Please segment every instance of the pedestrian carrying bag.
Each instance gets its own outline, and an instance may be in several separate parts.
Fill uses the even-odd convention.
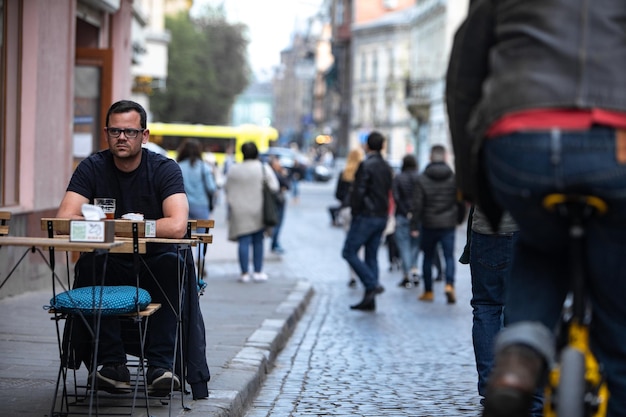
[[[266,173],[264,166],[262,166],[263,178],[263,222],[266,227],[271,227],[275,226],[278,222],[278,213],[275,196],[273,191],[268,187]]]
[[[144,310],[151,303],[151,298],[148,292],[144,289],[133,286],[90,286],[77,288],[58,294],[50,300],[50,308],[54,308],[57,312],[74,313],[81,313],[87,315],[94,315],[98,313],[104,316],[109,315],[124,314]]]

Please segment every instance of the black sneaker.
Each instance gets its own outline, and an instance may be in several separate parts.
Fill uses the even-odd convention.
[[[177,376],[172,372],[163,368],[150,367],[147,372],[148,391],[153,395],[160,396],[169,395],[170,390],[175,391],[180,389],[180,382]]]
[[[114,393],[124,393],[130,391],[130,373],[125,364],[104,364],[96,374],[96,389]]]
[[[412,283],[408,278],[406,275],[398,284],[399,287],[407,288],[411,288],[412,287]]]

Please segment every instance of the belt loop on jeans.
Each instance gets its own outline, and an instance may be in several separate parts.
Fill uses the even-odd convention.
[[[561,130],[558,128],[553,128],[551,131],[551,155],[550,160],[553,165],[557,165],[560,163],[561,155]]]

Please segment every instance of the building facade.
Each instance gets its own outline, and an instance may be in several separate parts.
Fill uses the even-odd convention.
[[[232,110],[231,125],[238,126],[245,124],[250,124],[262,126],[269,126],[273,125],[272,115],[274,103],[273,89],[271,82],[253,82],[246,90],[237,97]]]
[[[428,162],[430,147],[435,144],[442,144],[449,150],[449,154],[453,157],[445,105],[445,78],[454,34],[467,13],[468,0],[416,0],[410,24],[410,59],[409,72],[406,81],[406,107],[413,119],[413,125],[416,132],[416,153],[421,168]]]
[[[350,148],[362,144],[371,130],[380,131],[387,139],[386,157],[391,160],[399,160],[407,153],[414,152],[414,142],[411,127],[411,117],[405,105],[405,80],[409,72],[410,51],[409,24],[411,22],[412,8],[406,8],[387,12],[375,19],[352,25],[352,104],[350,140]]]
[[[307,147],[314,136],[315,128],[313,117],[313,90],[316,77],[315,54],[315,39],[304,34],[295,34],[291,47],[282,50],[280,64],[273,79],[273,88],[275,100],[274,106],[274,125],[280,132],[279,143],[288,144],[295,143],[302,149]]]
[[[76,164],[90,153],[106,147],[103,129],[107,109],[115,100],[131,98],[135,77],[131,69],[138,62],[146,47],[145,42],[132,31],[135,24],[138,30],[146,26],[146,11],[141,9],[143,5],[154,6],[164,1],[100,0],[51,1],[31,0],[0,0],[0,21],[3,29],[0,45],[0,87],[2,100],[0,106],[0,210],[12,212],[11,234],[19,236],[42,236],[40,218],[54,216]],[[32,256],[32,262],[24,263],[0,292],[0,297],[51,285],[50,273],[43,261]],[[0,252],[0,265],[11,265],[21,251],[17,248],[5,247]]]

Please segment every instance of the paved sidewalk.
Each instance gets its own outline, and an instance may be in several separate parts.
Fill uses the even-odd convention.
[[[213,243],[208,250],[208,286],[200,301],[205,322],[207,343],[207,360],[212,377],[209,383],[209,399],[192,402],[191,395],[185,396],[184,403],[190,410],[182,410],[180,396],[174,397],[171,408],[154,401],[150,402],[150,414],[155,417],[176,416],[196,417],[229,416],[242,416],[272,365],[275,356],[284,345],[304,311],[313,293],[310,283],[280,273],[278,259],[268,255],[265,263],[272,266],[270,280],[264,283],[240,284],[238,280],[237,245],[226,240],[226,228],[224,223],[216,220]],[[41,307],[49,304],[50,290],[42,290],[0,300],[0,408],[3,416],[49,417],[59,361],[55,324]],[[141,402],[135,411],[134,416],[147,416]],[[224,219],[223,213],[218,210],[216,219]]]

